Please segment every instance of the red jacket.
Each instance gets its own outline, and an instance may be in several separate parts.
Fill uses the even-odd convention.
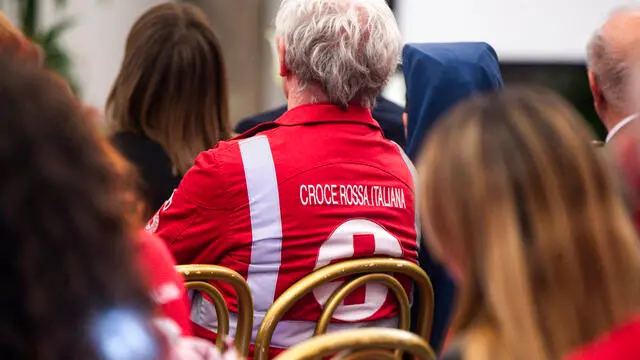
[[[216,148],[201,154],[176,191],[148,224],[147,229],[155,232],[165,241],[180,264],[215,264],[231,268],[244,276],[251,287],[255,310],[254,329],[260,325],[263,315],[277,297],[294,283],[318,268],[343,259],[377,256],[390,256],[417,261],[417,235],[413,167],[398,145],[384,139],[380,128],[368,109],[357,107],[344,111],[331,104],[302,105],[288,112],[275,122],[260,126],[230,141],[219,143]],[[373,284],[350,296],[336,313],[334,329],[359,327],[365,325],[396,326],[396,304],[385,287]],[[316,291],[303,299],[277,327],[272,343],[276,348],[286,348],[310,337],[321,310],[321,304],[340,283],[336,282]],[[195,298],[195,322],[212,330],[216,329],[215,313],[209,301]],[[235,295],[229,287],[218,284],[232,311],[237,311]],[[409,290],[409,282],[401,279]],[[231,324],[231,335],[236,330]]]
[[[165,244],[155,236],[146,232],[142,232],[137,244],[139,264],[151,290],[152,296],[161,312],[161,316],[172,319],[182,329],[182,335],[187,336],[192,334],[191,325],[188,310],[188,300],[182,277],[174,269],[175,262],[172,257]]]
[[[621,186],[624,190],[634,218],[636,222],[637,229],[640,229],[640,119],[634,119],[616,132],[608,142],[607,147],[621,177],[622,182]]]
[[[612,330],[595,341],[580,348],[563,360],[635,360],[640,359],[640,317],[637,317],[629,322]]]

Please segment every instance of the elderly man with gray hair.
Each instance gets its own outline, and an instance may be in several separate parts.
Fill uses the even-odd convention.
[[[254,301],[254,337],[267,311],[279,296],[301,278],[322,267],[342,260],[380,256],[417,261],[418,224],[414,198],[414,169],[400,147],[385,139],[370,110],[398,63],[402,38],[393,14],[384,0],[283,0],[276,22],[276,40],[283,86],[289,110],[275,122],[261,125],[233,140],[219,143],[216,148],[201,154],[176,191],[146,227],[164,239],[180,264],[213,264],[225,266],[239,272],[248,282]],[[329,331],[358,328],[367,326],[394,327],[398,325],[396,302],[385,286],[369,284],[348,296],[335,312]],[[315,290],[296,304],[278,324],[271,342],[271,355],[312,337],[324,303],[341,282],[332,282]],[[197,325],[196,334],[213,339],[218,328],[215,308],[208,299],[196,295],[193,301],[192,319]],[[231,311],[230,336],[236,335],[237,305],[232,289],[219,285]],[[406,291],[412,290],[408,279],[399,278]]]
[[[605,126],[609,131],[607,142],[614,138],[620,130],[636,119],[637,102],[631,97],[633,86],[632,79],[634,63],[638,58],[638,48],[640,48],[640,8],[623,8],[614,12],[601,28],[597,30],[588,46],[587,56],[589,81],[593,95],[596,110]]]
[[[596,110],[602,122],[609,132],[605,142],[622,176],[623,184],[626,191],[637,222],[640,226],[640,120],[637,112],[640,108],[638,89],[640,89],[639,79],[637,73],[640,56],[640,8],[622,8],[614,12],[601,28],[597,30],[588,46],[588,74]]]

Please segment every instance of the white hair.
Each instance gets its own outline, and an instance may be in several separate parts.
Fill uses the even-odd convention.
[[[381,91],[398,65],[402,40],[399,28],[391,10],[384,0],[283,0],[276,19],[276,36],[284,41],[286,53],[286,65],[298,79],[302,87],[310,83],[315,83],[321,86],[332,103],[346,108],[350,102],[356,99],[361,100],[363,106],[372,107],[375,102],[375,98]]]
[[[630,63],[633,59],[629,58],[632,52],[622,53],[612,47],[601,28],[595,32],[588,45],[587,50],[587,68],[595,75],[599,89],[604,97],[610,105],[619,110],[624,111],[631,111],[630,106],[629,92],[631,84],[631,68]],[[609,17],[610,19],[619,14],[640,9],[634,6],[624,6],[614,10]]]

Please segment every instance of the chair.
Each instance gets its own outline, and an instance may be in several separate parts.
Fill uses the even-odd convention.
[[[277,324],[296,302],[319,286],[323,285],[341,278],[357,275],[361,276],[346,282],[334,292],[324,305],[323,312],[316,326],[315,335],[322,335],[328,327],[335,310],[342,301],[356,289],[367,283],[374,282],[380,283],[386,286],[394,293],[399,303],[399,326],[401,330],[410,331],[410,318],[409,297],[399,282],[388,273],[403,275],[412,279],[418,291],[420,304],[418,319],[417,334],[424,339],[428,339],[430,335],[433,316],[433,289],[428,276],[418,265],[405,260],[390,258],[366,258],[362,259],[350,260],[326,266],[313,272],[300,280],[284,292],[273,304],[267,312],[257,333],[254,351],[255,360],[267,360],[272,337]],[[398,351],[396,358],[401,357]]]
[[[235,339],[235,343],[238,353],[246,358],[248,355],[252,333],[253,319],[253,302],[249,286],[241,275],[234,271],[224,267],[212,265],[180,265],[175,268],[185,279],[185,285],[187,289],[201,292],[205,294],[210,298],[214,305],[218,321],[218,328],[216,342],[217,347],[222,351],[224,346],[224,339],[228,336],[229,328],[229,311],[225,301],[221,293],[213,286],[208,282],[215,281],[223,282],[232,286],[236,293],[238,300],[238,316],[237,333]]]
[[[348,349],[346,355],[338,356],[337,359],[347,359],[351,360],[362,359],[382,359],[393,358],[390,352],[376,352],[371,349],[399,350],[408,352],[420,360],[436,360],[436,356],[426,341],[416,335],[406,331],[395,329],[388,329],[370,328],[337,332],[315,337],[291,348],[274,359],[277,360],[301,360],[321,358]]]

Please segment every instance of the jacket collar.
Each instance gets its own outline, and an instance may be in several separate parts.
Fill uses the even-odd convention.
[[[291,126],[311,124],[336,122],[341,123],[347,122],[364,124],[380,130],[379,124],[374,120],[370,109],[358,106],[349,106],[348,110],[344,110],[338,106],[326,103],[308,104],[296,107],[288,111],[274,122],[281,126]]]
[[[370,109],[358,106],[350,106],[348,110],[344,110],[338,106],[325,103],[319,104],[307,104],[296,107],[288,111],[275,121],[263,123],[246,132],[235,137],[234,140],[240,140],[252,137],[262,132],[267,131],[282,126],[295,126],[311,124],[330,123],[353,123],[367,125],[382,132],[380,125],[373,118]]]
[[[638,117],[638,114],[633,114],[629,116],[622,120],[611,129],[608,134],[605,141],[606,143],[610,142],[613,137],[623,128],[633,121]]]

